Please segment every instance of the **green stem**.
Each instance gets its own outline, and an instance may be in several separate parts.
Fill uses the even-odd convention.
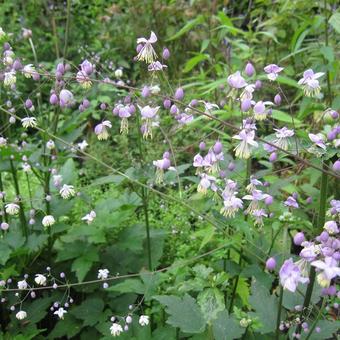
[[[65,34],[65,38],[63,54],[64,59],[68,58],[67,57],[68,40],[69,36],[70,17],[71,4],[71,0],[67,0],[67,16],[66,21]]]
[[[21,199],[19,186],[16,172],[12,159],[10,159],[11,172],[13,177],[14,186],[16,194],[17,197],[19,201],[18,203],[20,208],[19,212],[19,216],[23,233],[27,241],[28,236],[28,232],[26,219],[24,211],[24,207]]]
[[[280,286],[279,300],[279,304],[278,308],[276,324],[276,334],[275,339],[278,340],[279,340],[280,336],[280,331],[279,327],[280,327],[281,318],[282,304],[284,291],[282,286]]]
[[[322,310],[323,311],[326,299],[323,299],[321,307],[319,310],[318,314],[311,328],[310,329],[308,334],[305,340],[308,340],[313,333],[314,329],[315,329],[318,322],[322,314]]]
[[[8,216],[5,209],[5,197],[2,198],[3,205],[4,219],[7,224],[8,222]],[[0,173],[0,192],[4,192],[4,187],[3,185],[1,171]]]

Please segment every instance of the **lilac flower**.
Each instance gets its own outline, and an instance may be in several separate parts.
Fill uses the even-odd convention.
[[[210,188],[215,192],[217,191],[217,187],[215,183],[216,183],[216,179],[214,176],[210,176],[204,173],[200,175],[201,177],[201,179],[197,189],[197,191],[204,194],[204,195],[206,194],[208,189]]]
[[[339,266],[338,261],[331,257],[325,257],[324,261],[319,260],[315,261],[312,262],[311,265],[321,270],[321,272],[317,277],[318,283],[323,287],[328,287],[332,279],[338,277],[336,276],[340,276],[340,270]]]
[[[289,138],[293,136],[294,135],[294,131],[292,130],[290,130],[285,127],[284,127],[280,129],[273,129],[277,132],[275,134],[277,138],[273,142],[276,146],[284,150],[287,150],[289,145]]]
[[[157,57],[157,55],[152,45],[153,44],[157,42],[157,37],[155,33],[153,32],[152,31],[149,39],[143,38],[145,37],[139,38],[137,40],[137,44],[141,44],[142,46],[136,58],[139,61],[144,61],[149,64],[153,63],[154,61]]]
[[[303,246],[303,248],[300,253],[299,255],[304,259],[309,262],[314,260],[320,253],[320,247],[312,242],[305,241],[301,243],[301,246]]]
[[[305,95],[309,97],[313,97],[318,95],[320,92],[320,87],[318,79],[319,78],[325,74],[323,72],[319,72],[315,73],[312,69],[307,69],[303,74],[303,78],[301,78],[298,82],[299,85],[302,85],[303,90]]]
[[[234,217],[236,213],[238,210],[243,208],[243,203],[241,199],[236,197],[237,196],[234,195],[238,193],[236,191],[234,194],[230,195],[224,197],[223,206],[221,210],[220,209],[220,213],[226,217]]]
[[[266,105],[273,105],[273,103],[268,101],[264,102],[263,101],[259,101],[254,105],[253,110],[255,120],[260,120],[258,121],[264,120],[267,118],[268,110],[266,107]]]
[[[128,132],[128,119],[131,115],[129,108],[129,106],[125,106],[121,105],[119,108],[118,113],[119,118],[121,118],[120,133],[125,134],[129,133]]]
[[[253,65],[249,62],[248,62],[245,67],[245,70],[244,70],[247,76],[251,77],[255,72],[255,69]]]
[[[184,125],[188,124],[193,121],[194,118],[192,114],[182,113],[176,116],[176,120],[182,125]]]
[[[241,130],[239,134],[233,136],[232,138],[242,141],[235,147],[235,156],[242,159],[247,159],[250,157],[251,153],[251,148],[254,147],[258,147],[258,143],[254,140],[255,136],[255,132],[251,131]]]
[[[256,124],[251,118],[247,118],[242,121],[242,129],[244,129],[248,131],[255,130],[257,130],[256,125]]]
[[[156,168],[156,184],[160,184],[163,182],[164,174],[164,170],[166,170],[170,168],[171,163],[168,157],[163,157],[163,159],[159,160],[153,161],[153,164]]]
[[[259,209],[259,202],[269,197],[269,195],[264,193],[260,190],[256,190],[255,188],[250,195],[246,195],[241,199],[246,200],[250,200],[251,202],[246,211],[247,214],[252,214],[254,211]]]
[[[255,187],[257,186],[263,186],[263,183],[255,178],[256,177],[251,176],[250,179],[250,183],[247,185],[246,190],[246,191],[250,193],[257,188]]]
[[[81,70],[77,72],[76,79],[79,84],[85,89],[89,89],[91,87],[92,83],[88,75],[82,70]]]
[[[153,119],[155,119],[157,115],[157,113],[160,107],[158,106],[154,108],[153,108],[148,105],[144,107],[142,107],[138,106],[139,110],[140,110],[142,118],[145,122],[143,125],[143,137],[147,139],[149,135],[152,139],[152,127]]]
[[[29,65],[25,65],[22,71],[25,77],[28,78],[32,78],[34,74],[36,74],[37,73],[33,65],[34,64],[27,64]]]
[[[267,74],[268,79],[272,81],[275,81],[277,79],[278,75],[284,68],[280,67],[275,64],[270,64],[265,67],[264,66],[264,70]]]
[[[268,152],[268,153],[272,153],[278,149],[276,147],[266,143],[264,143],[263,146],[264,150]]]
[[[323,227],[328,233],[332,235],[332,234],[336,234],[339,233],[339,229],[337,225],[336,221],[327,221],[324,225],[324,227]]]
[[[153,72],[157,71],[161,71],[166,68],[167,68],[167,65],[165,65],[158,61],[154,62],[152,62],[152,63],[148,65],[148,71]]]
[[[318,134],[313,134],[309,133],[308,135],[310,140],[316,145],[324,150],[326,150],[326,146],[324,142],[325,140],[325,136],[320,133]]]
[[[94,70],[93,64],[87,60],[84,60],[81,64],[80,66],[82,71],[88,76],[92,74],[93,72],[93,68]]]
[[[232,88],[239,89],[244,87],[248,85],[247,84],[244,78],[242,77],[240,72],[238,70],[237,72],[228,76],[227,81],[228,83]]]
[[[101,140],[107,140],[109,136],[109,134],[107,130],[107,128],[112,128],[112,125],[110,121],[106,120],[96,126],[94,130],[95,134],[96,134],[98,139]]]
[[[10,72],[5,72],[4,75],[4,86],[10,87],[11,86],[15,84],[16,82],[16,72],[14,71],[8,71]]]
[[[60,106],[63,107],[70,107],[74,102],[74,98],[73,93],[68,90],[65,89],[61,90],[59,94]]]
[[[275,258],[271,257],[266,261],[266,269],[271,271],[275,269],[276,265],[276,261]]]
[[[279,272],[280,282],[284,289],[286,289],[294,293],[295,292],[299,282],[304,283],[308,283],[309,279],[302,276],[299,267],[294,263],[292,258],[289,258],[291,259],[285,261],[281,268]]]
[[[240,96],[240,99],[243,101],[247,99],[250,100],[253,98],[253,93],[255,90],[255,84],[250,84],[246,86],[245,87],[243,91]]]
[[[257,209],[252,212],[252,215],[255,219],[254,225],[259,225],[261,228],[264,225],[263,221],[263,217],[268,217],[268,215],[265,211],[264,209]]]
[[[334,199],[330,201],[330,203],[331,207],[327,213],[329,214],[327,215],[333,215],[340,214],[340,200],[336,200]],[[1,142],[0,144],[1,146]]]
[[[285,202],[284,203],[285,206],[295,208],[299,208],[299,206],[296,200],[293,196],[289,196]]]

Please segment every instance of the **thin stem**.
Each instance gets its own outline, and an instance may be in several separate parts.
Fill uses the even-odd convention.
[[[279,303],[277,315],[276,326],[276,334],[275,339],[278,340],[279,340],[280,336],[280,328],[281,316],[282,304],[284,291],[282,286],[280,286],[279,299]]]
[[[311,328],[310,329],[308,334],[305,340],[308,340],[313,333],[314,329],[315,329],[318,322],[322,314],[322,312],[324,308],[325,302],[327,300],[323,299],[321,307],[319,310],[318,314]]]
[[[8,216],[5,209],[5,198],[3,195],[2,199],[3,205],[4,219],[7,224],[8,222]],[[0,171],[0,192],[3,193],[4,193],[4,188],[2,180],[2,175]]]
[[[32,201],[33,203],[32,194],[31,187],[29,178],[27,172],[26,173],[26,177],[27,185],[29,196],[30,206],[32,210],[33,206]]]
[[[70,17],[71,5],[71,0],[67,0],[67,16],[66,21],[65,34],[65,38],[63,54],[64,59],[68,58],[67,57],[68,40],[69,36]]]
[[[10,163],[11,171],[13,179],[16,195],[19,201],[18,203],[20,208],[19,211],[19,216],[23,233],[27,241],[28,235],[27,224],[25,215],[24,210],[23,204],[21,200],[19,185],[15,168],[12,159],[10,159]]]

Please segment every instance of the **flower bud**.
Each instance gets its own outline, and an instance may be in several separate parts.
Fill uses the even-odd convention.
[[[170,155],[169,151],[167,151],[163,153],[163,160],[165,158],[170,159]]]
[[[333,165],[333,170],[336,172],[340,172],[340,160],[337,160]]]
[[[299,232],[296,234],[295,235],[293,240],[295,245],[299,246],[305,241],[305,237],[303,232]]]
[[[169,109],[171,106],[171,101],[169,99],[165,99],[163,103],[163,105],[165,109]]]
[[[276,105],[280,105],[282,101],[280,94],[276,94],[274,98],[274,102]]]
[[[12,66],[14,70],[18,71],[18,70],[22,69],[23,66],[22,65],[19,59],[16,59],[13,64]]]
[[[163,59],[165,60],[169,59],[170,55],[170,51],[166,48],[164,48],[162,54]]]
[[[327,139],[330,141],[334,141],[332,140],[336,139],[337,134],[335,130],[334,129],[332,130],[327,134]]]
[[[245,99],[241,101],[241,111],[245,112],[249,111],[249,110],[251,107],[251,100],[249,99]]]
[[[103,110],[107,109],[106,108],[106,104],[105,103],[101,103],[100,105],[100,109]]]
[[[312,202],[312,197],[307,197],[306,202],[307,204],[311,204]]]
[[[174,115],[178,113],[178,109],[176,105],[174,104],[173,104],[170,109],[170,113]]]
[[[202,141],[201,143],[200,141],[199,148],[201,151],[205,150],[206,146],[205,142]]]
[[[25,102],[25,107],[28,109],[30,109],[33,105],[32,101],[29,99],[28,98]]]
[[[151,92],[149,88],[150,87],[144,86],[141,93],[142,97],[143,97],[145,98],[150,96]]]
[[[182,100],[184,97],[184,92],[182,88],[178,88],[175,93],[174,98],[177,100]]]
[[[335,120],[339,118],[339,113],[337,111],[333,110],[332,109],[331,116],[334,120]]]
[[[255,85],[255,89],[257,90],[261,88],[262,86],[262,82],[260,80],[256,80]]]
[[[138,44],[136,47],[136,52],[138,53],[142,50],[143,46],[142,44]]]
[[[199,104],[198,103],[197,99],[193,99],[193,101],[192,99],[189,105],[189,106],[194,107],[195,107]]]
[[[273,197],[269,195],[269,196],[265,198],[264,203],[267,205],[271,205],[273,202]]]
[[[59,100],[58,99],[57,95],[54,93],[52,93],[50,97],[50,104],[55,105],[57,105]]]
[[[274,162],[277,160],[277,153],[276,152],[272,152],[269,157],[269,161],[273,163]]]
[[[221,142],[219,141],[217,141],[213,147],[213,150],[215,154],[218,154],[222,152],[222,147],[223,147]]]
[[[271,257],[266,261],[266,269],[270,271],[274,270],[276,266],[276,262],[275,258]]]
[[[255,69],[253,65],[249,62],[246,65],[245,70],[245,74],[250,77],[253,76],[254,72],[255,74]]]
[[[83,107],[86,109],[90,107],[90,101],[89,100],[85,98],[82,103]]]
[[[233,162],[230,162],[228,165],[228,170],[230,171],[234,171],[236,166],[235,165]]]

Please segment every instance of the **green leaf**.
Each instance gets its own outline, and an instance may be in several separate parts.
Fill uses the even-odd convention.
[[[334,13],[331,17],[330,16],[329,23],[334,29],[337,33],[340,33],[340,12],[336,12],[338,13]]]
[[[213,332],[215,340],[229,340],[236,339],[240,338],[245,331],[245,329],[240,326],[238,321],[237,321],[233,315],[228,315],[228,313],[225,309],[224,311],[219,312],[216,319],[214,320],[212,324],[213,328]]]
[[[259,330],[261,334],[269,333],[275,330],[276,326],[276,322],[278,307],[278,302],[275,296],[270,294],[267,288],[257,281],[253,280],[252,286],[251,290],[252,294],[249,299],[250,305],[255,309],[256,313],[249,313],[258,318],[258,320],[261,322],[262,326]]]
[[[207,322],[211,322],[212,320],[216,319],[217,315],[219,312],[224,310],[225,309],[224,298],[223,294],[216,288],[208,288],[198,294],[197,300],[202,312],[204,317]]]
[[[317,323],[317,327],[320,327],[320,332],[318,333],[314,331],[310,337],[309,339],[312,340],[329,339],[333,338],[332,334],[336,333],[339,329],[339,321],[334,321],[322,320]]]
[[[131,293],[144,294],[145,290],[145,287],[143,283],[138,279],[126,279],[125,281],[117,284],[108,288],[107,291],[112,291],[122,293]]]
[[[287,123],[293,123],[292,117],[288,114],[282,111],[276,110],[272,110],[272,117],[277,120],[280,121]],[[295,118],[294,117],[294,122],[296,126],[302,125],[302,123],[299,119]]]
[[[7,261],[10,257],[11,251],[10,247],[2,241],[0,244],[0,263],[1,265],[5,265]]]
[[[205,54],[200,54],[188,60],[185,65],[183,72],[186,73],[190,71],[199,63],[204,60],[209,59],[209,56]]]
[[[75,165],[75,164],[72,158],[69,158],[64,164],[60,170],[60,173],[58,174],[62,175],[64,185],[65,184],[70,184],[74,183],[77,178],[77,171]]]
[[[33,323],[36,323],[40,321],[45,317],[48,312],[50,306],[55,298],[55,297],[52,296],[48,297],[40,298],[32,302],[30,300],[30,303],[25,308],[25,312],[26,310],[28,316],[28,320]]]
[[[104,303],[102,299],[98,298],[92,298],[92,297],[87,299],[80,305],[75,307],[70,310],[70,314],[81,320],[83,320],[83,326],[93,326],[99,322],[100,322],[103,315]]]
[[[204,16],[202,15],[198,15],[196,18],[189,21],[175,34],[166,40],[167,41],[175,40],[189,31],[196,26],[203,23],[204,21]]]
[[[81,321],[77,320],[77,318],[76,318],[68,313],[67,315],[66,313],[64,320],[59,320],[49,335],[48,339],[59,339],[64,337],[71,338],[73,337],[80,332],[81,328]]]
[[[75,272],[77,277],[80,282],[82,282],[87,274],[91,268],[93,263],[99,260],[99,257],[97,251],[93,249],[90,251],[85,252],[82,256],[78,258],[73,261],[71,269]]]
[[[187,294],[181,299],[180,297],[171,295],[169,296],[156,296],[155,299],[159,301],[161,304],[166,306],[166,312],[170,315],[167,321],[167,323],[173,326],[181,329],[181,331],[188,333],[200,333],[204,331],[205,327],[205,321],[202,313],[194,298]]]

